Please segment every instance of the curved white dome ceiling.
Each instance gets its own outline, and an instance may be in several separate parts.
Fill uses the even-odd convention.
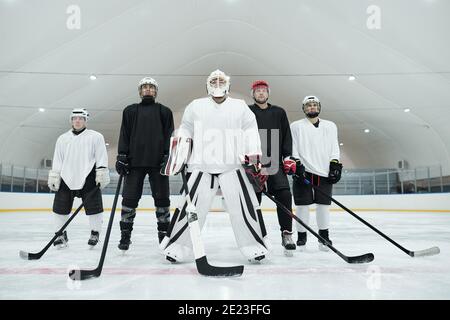
[[[322,117],[335,121],[338,126],[345,167],[395,167],[399,160],[406,159],[412,167],[442,164],[445,174],[450,174],[450,110],[450,47],[448,39],[450,2],[441,0],[395,1],[381,1],[381,30],[369,30],[366,26],[368,2],[360,1],[206,1],[77,1],[81,11],[81,30],[68,30],[66,26],[68,1],[27,2],[10,0],[0,2],[0,161],[35,167],[39,166],[41,158],[51,158],[57,136],[69,129],[68,116],[72,107],[87,107],[91,114],[90,127],[103,133],[109,146],[112,165],[120,126],[121,112],[126,105],[137,101],[137,83],[145,74],[155,77],[160,85],[158,100],[173,109],[177,125],[185,106],[193,99],[205,95],[205,78],[210,71],[219,68],[230,74],[232,95],[243,98],[250,103],[249,86],[254,79],[267,79],[271,86],[271,102],[286,108],[290,122],[302,117],[299,107],[304,95],[311,94],[320,96],[323,107]],[[97,74],[97,81],[89,80],[89,74]],[[350,74],[356,75],[356,81],[347,80]],[[39,107],[45,108],[46,112],[38,112]]]

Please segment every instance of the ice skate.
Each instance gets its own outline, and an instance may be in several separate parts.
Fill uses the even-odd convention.
[[[92,248],[96,246],[99,241],[99,232],[92,230],[91,233],[90,237],[88,241],[88,245]]]
[[[328,229],[324,229],[326,230],[319,230],[319,235],[323,238],[328,241],[330,245],[332,245],[332,241],[329,238],[329,234]],[[319,239],[319,250],[324,251],[326,252],[330,250],[328,246],[326,246],[324,242]]]
[[[282,236],[282,245],[284,249],[284,254],[289,257],[291,257],[293,256],[293,252],[296,250],[296,246],[292,238],[292,232],[290,231],[284,230],[282,233],[281,238]]]
[[[52,244],[58,249],[62,249],[68,247],[68,239],[66,231],[64,231],[62,235],[58,236],[54,243]]]
[[[298,232],[297,247],[299,251],[304,251],[306,246],[307,238],[307,233],[305,232]]]

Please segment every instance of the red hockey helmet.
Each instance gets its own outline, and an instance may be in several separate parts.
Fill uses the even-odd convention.
[[[268,93],[270,94],[270,89],[268,83],[264,80],[258,80],[254,81],[251,87],[251,92],[253,96],[254,91],[259,87],[263,87],[267,88]]]

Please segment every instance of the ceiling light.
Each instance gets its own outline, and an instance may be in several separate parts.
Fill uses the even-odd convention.
[[[109,143],[106,142],[105,145],[108,146],[109,146]]]
[[[90,77],[90,80],[95,80],[98,78],[94,75],[90,75],[89,79]]]
[[[369,133],[371,131],[369,129],[365,129],[364,131],[365,133]]]
[[[45,112],[45,109],[43,108],[39,108],[39,112]]]
[[[408,108],[405,108],[404,111],[406,113],[412,111]]]
[[[345,145],[341,142],[341,143],[338,144],[341,146]]]
[[[353,75],[352,75],[351,76],[350,75],[348,79],[349,81],[353,81],[357,78]]]

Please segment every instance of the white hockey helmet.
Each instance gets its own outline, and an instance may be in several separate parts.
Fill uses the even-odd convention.
[[[317,116],[321,111],[321,104],[319,99],[317,96],[309,95],[304,98],[302,104],[302,109],[308,117],[308,115],[305,111],[305,107],[308,103],[312,102],[316,102],[317,103],[319,108],[317,113],[312,114],[310,115]]]
[[[88,111],[84,108],[74,108],[71,113],[70,117],[70,121],[72,121],[72,118],[76,116],[84,118],[87,123],[89,116],[89,115]]]
[[[158,84],[156,80],[150,77],[145,77],[139,81],[138,87],[139,95],[141,92],[141,87],[146,84],[149,84],[154,86],[156,90],[156,94],[158,90]]]
[[[316,102],[319,106],[320,104],[320,100],[315,96],[309,95],[304,98],[303,103],[302,101],[303,106],[310,102]]]
[[[229,93],[230,85],[230,77],[226,75],[223,71],[222,71],[218,69],[210,73],[207,79],[206,85],[208,94],[214,97],[222,97]],[[217,79],[219,79],[219,81],[213,81]]]

